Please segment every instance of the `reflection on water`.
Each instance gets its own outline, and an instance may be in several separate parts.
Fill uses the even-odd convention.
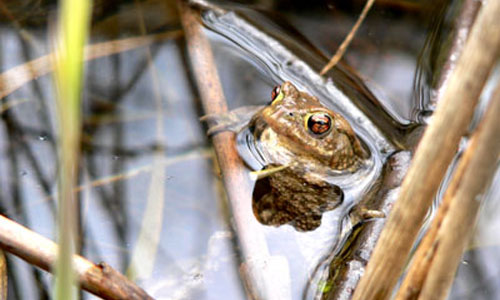
[[[140,235],[151,241],[156,234],[160,237],[151,257],[139,257],[138,269],[153,262],[150,274],[141,274],[139,283],[152,295],[160,299],[244,299],[245,295],[238,274],[239,256],[227,209],[204,128],[197,119],[203,114],[196,100],[198,96],[191,80],[183,40],[170,40],[150,46],[151,62],[145,47],[88,62],[84,105],[80,192],[82,254],[95,262],[104,260],[122,273],[128,271]],[[241,7],[243,19],[234,14],[220,15],[206,10],[203,18],[213,45],[222,82],[230,108],[266,104],[273,86],[289,79],[299,88],[317,97],[329,108],[344,115],[372,154],[370,167],[352,176],[332,176],[332,182],[342,188],[345,196],[341,207],[324,214],[321,227],[311,232],[298,232],[288,225],[278,227],[262,226],[272,255],[285,258],[288,262],[292,293],[294,299],[301,298],[318,262],[332,251],[341,229],[339,225],[345,213],[371,186],[380,173],[385,160],[395,149],[407,147],[404,137],[413,129],[412,112],[419,102],[412,98],[412,83],[417,61],[416,57],[424,42],[425,29],[419,14],[377,5],[347,54],[346,60],[358,70],[358,74],[345,65],[329,74],[334,80],[325,80],[314,73],[326,60],[314,46],[332,53],[348,30],[360,7],[318,5],[302,11],[272,10],[281,17],[268,18],[247,7]],[[0,212],[54,240],[56,165],[55,144],[57,140],[56,125],[53,119],[53,87],[49,75],[35,79],[1,101],[0,152]],[[24,33],[8,19],[2,17],[0,27],[1,72],[46,54],[46,15],[37,14],[37,21],[24,23],[26,19],[19,17]],[[92,39],[102,41],[138,35],[137,5],[111,3],[106,7],[97,5]],[[33,299],[46,297],[51,289],[50,276],[9,255],[9,299]],[[145,1],[141,3],[148,33],[179,28],[174,2]],[[149,206],[160,223],[157,233],[150,228],[141,228]],[[468,260],[467,268],[484,259],[499,261],[479,251],[475,258]],[[158,166],[165,171],[159,183],[152,179]],[[163,199],[151,199],[152,190],[163,190]],[[495,274],[477,267],[474,272],[498,278]],[[255,26],[265,34],[244,31],[247,26]],[[160,117],[155,97],[161,98],[162,113]],[[399,26],[389,26],[391,31],[387,33],[387,22],[396,22]],[[158,138],[158,119],[164,135]],[[287,25],[285,20],[294,25],[298,31]],[[163,205],[155,206],[155,201],[164,201]],[[480,287],[487,282],[476,281]],[[495,189],[492,198],[499,193]]]

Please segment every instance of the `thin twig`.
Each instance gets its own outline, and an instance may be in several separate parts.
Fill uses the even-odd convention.
[[[21,87],[28,82],[46,74],[53,70],[53,65],[51,62],[53,54],[49,54],[12,68],[0,74],[0,99],[10,94]],[[182,36],[182,31],[174,31],[164,33],[146,36],[123,39],[89,45],[84,48],[84,60],[87,61],[110,55],[127,51],[146,46],[165,39],[175,39]]]
[[[96,295],[105,299],[153,299],[146,292],[115,270],[105,263],[95,264],[78,255],[73,255],[73,262],[78,281],[84,289]],[[57,255],[57,244],[46,238],[3,216],[0,216],[0,247],[7,251],[36,266],[44,270],[51,272],[53,266]]]
[[[367,14],[375,1],[376,0],[367,0],[365,5],[362,11],[355,24],[342,43],[334,55],[330,60],[326,66],[321,70],[320,75],[324,75],[326,73],[338,63],[342,57],[345,52],[347,48],[350,44],[361,24],[364,20]]]
[[[222,173],[224,184],[229,200],[235,227],[241,249],[243,260],[243,264],[241,268],[243,279],[250,297],[256,299],[288,299],[290,290],[289,283],[285,282],[287,265],[280,264],[285,262],[273,259],[269,254],[266,242],[259,225],[253,214],[251,202],[252,189],[249,183],[248,175],[245,171],[243,163],[236,150],[235,134],[230,132],[219,132],[212,137],[214,148]],[[201,96],[202,104],[206,114],[219,114],[227,111],[227,106],[209,42],[203,34],[197,12],[192,10],[184,1],[178,0],[179,9],[187,43],[188,51],[197,85]]]
[[[403,184],[401,194],[392,211],[375,249],[372,257],[352,299],[384,299],[389,296],[400,274],[428,209],[451,160],[455,154],[460,138],[465,134],[481,91],[498,57],[500,45],[500,1],[488,1],[480,11],[454,73],[452,74],[448,87],[439,103],[430,125],[425,132]]]
[[[427,295],[432,294],[434,299],[444,299],[451,284],[462,253],[473,229],[480,202],[477,198],[484,190],[496,170],[496,162],[500,149],[500,139],[497,132],[500,127],[500,81],[478,128],[472,136],[468,147],[461,159],[459,164],[444,196],[438,212],[431,226],[419,247],[414,257],[408,273],[397,295],[397,299],[401,300],[418,299],[428,299]]]

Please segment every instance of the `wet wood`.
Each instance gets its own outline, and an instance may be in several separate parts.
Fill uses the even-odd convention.
[[[222,177],[229,201],[234,223],[243,258],[243,262],[240,268],[249,297],[256,299],[289,299],[290,286],[286,280],[288,273],[286,262],[270,256],[265,239],[260,229],[260,225],[254,217],[251,202],[252,188],[249,183],[248,175],[236,149],[235,134],[230,132],[222,132],[212,135],[212,141],[219,165],[222,173]],[[184,1],[178,0],[179,7],[187,44],[189,56],[204,110],[207,115],[227,112],[227,106],[209,42],[204,35],[197,11],[192,10]]]
[[[465,0],[462,5],[460,14],[457,19],[454,27],[451,45],[448,51],[448,54],[441,71],[439,79],[436,86],[434,87],[435,91],[431,96],[429,106],[434,107],[441,98],[447,86],[447,84],[452,73],[455,69],[459,58],[462,52],[473,24],[476,18],[478,12],[481,5],[481,1],[473,0]]]
[[[108,265],[104,263],[95,264],[80,256],[74,255],[73,262],[78,281],[83,289],[105,299],[154,299],[146,293],[146,292]],[[6,251],[13,254],[30,263],[46,271],[51,272],[57,256],[58,247],[56,243],[22,226],[3,216],[0,216],[0,247]]]
[[[345,300],[350,299],[360,278],[360,274],[364,274],[364,270],[386,221],[386,218],[376,218],[361,225],[353,230],[348,240],[341,250],[332,261],[330,265],[330,273],[328,285],[332,286],[332,291],[323,297],[330,300]],[[394,154],[387,160],[379,182],[372,192],[368,193],[358,205],[356,206],[351,214],[361,214],[357,211],[364,209],[376,209],[388,215],[399,194],[401,184],[406,173],[411,160],[411,155],[409,151],[403,151]]]
[[[434,196],[447,169],[456,152],[461,137],[465,134],[472,118],[473,112],[482,89],[492,69],[499,57],[500,39],[500,1],[488,1],[481,9],[465,46],[454,73],[451,75],[449,85],[444,94],[416,152],[414,159],[402,186],[401,194],[389,217],[366,270],[354,294],[353,299],[385,299],[389,297],[401,273],[415,239]]]
[[[446,298],[461,257],[473,230],[480,203],[481,196],[494,175],[497,159],[500,152],[500,138],[497,133],[500,126],[500,81],[478,128],[472,136],[468,146],[460,161],[442,201],[437,214],[419,247],[414,257],[408,273],[397,295],[397,299],[401,300],[418,299],[442,299]]]

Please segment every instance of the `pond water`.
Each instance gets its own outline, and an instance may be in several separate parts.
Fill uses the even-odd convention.
[[[232,220],[204,124],[198,120],[203,114],[194,82],[183,39],[177,38],[87,61],[83,108],[82,154],[80,168],[81,254],[94,262],[104,261],[134,279],[152,296],[159,299],[246,299],[238,269],[241,258],[237,237],[231,227]],[[291,80],[299,89],[317,97],[325,106],[345,116],[372,154],[369,168],[352,176],[336,176],[330,180],[344,190],[345,198],[340,208],[324,214],[321,227],[311,232],[299,232],[289,225],[274,227],[259,225],[266,238],[270,254],[285,265],[280,282],[288,283],[290,299],[319,298],[317,273],[329,265],[324,259],[336,248],[345,214],[374,183],[389,155],[399,149],[407,149],[413,146],[406,138],[423,119],[420,112],[427,111],[433,73],[422,51],[429,44],[428,33],[450,30],[443,25],[433,28],[436,19],[444,18],[444,25],[452,26],[454,7],[430,9],[427,3],[406,1],[385,1],[374,6],[346,54],[344,64],[329,74],[334,80],[325,80],[316,73],[336,49],[352,26],[365,2],[321,1],[306,4],[302,1],[256,1],[252,4],[216,1],[224,8],[238,13],[218,14],[210,10],[202,10],[202,20],[214,50],[217,66],[229,108],[269,103],[272,87]],[[56,160],[57,126],[54,117],[54,92],[51,74],[34,78],[1,100],[0,139],[0,213],[47,237],[55,239],[56,188],[57,168]],[[498,173],[488,194],[471,250],[463,260],[450,299],[496,299],[500,292],[495,284],[500,276],[500,258],[494,237],[498,236],[497,205],[494,200],[500,195],[500,177]],[[50,53],[48,31],[55,18],[55,3],[41,1],[31,5],[7,2],[2,7],[0,30],[0,68],[2,72]],[[180,29],[175,2],[150,1],[95,3],[91,39],[93,43]],[[9,299],[43,299],[50,294],[52,277],[9,254]],[[83,292],[84,299],[95,298]]]

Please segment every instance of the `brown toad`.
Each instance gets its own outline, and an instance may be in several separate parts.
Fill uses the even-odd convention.
[[[342,116],[324,107],[316,98],[298,90],[292,83],[287,82],[273,90],[271,103],[255,112],[248,123],[244,121],[250,110],[239,109],[224,116],[206,116],[204,120],[214,120],[219,123],[210,129],[209,133],[225,130],[239,131],[243,122],[251,132],[260,156],[264,159],[269,175],[257,180],[253,195],[253,208],[257,219],[263,224],[276,226],[289,224],[302,231],[315,230],[321,223],[322,213],[333,209],[342,202],[342,192],[340,188],[325,181],[325,174],[332,171],[354,172],[368,156],[350,125]]]

